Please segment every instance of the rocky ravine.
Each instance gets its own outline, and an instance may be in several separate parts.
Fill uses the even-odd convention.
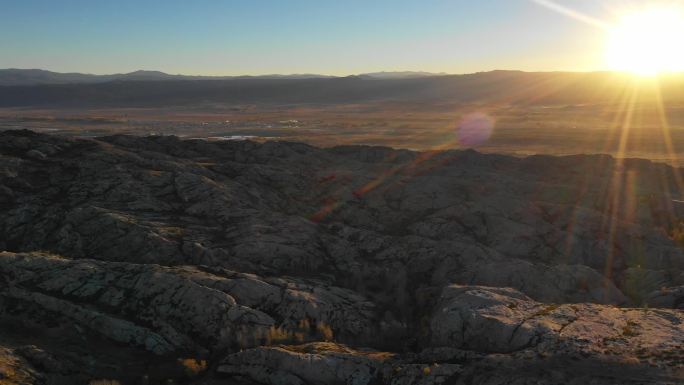
[[[609,384],[680,383],[684,381],[684,253],[682,249],[681,170],[644,160],[617,160],[601,155],[517,158],[466,151],[416,152],[364,146],[321,149],[297,143],[211,142],[164,137],[113,136],[95,139],[72,139],[23,131],[0,132],[0,251],[0,348],[0,384],[87,384],[115,380],[122,384],[192,383],[197,384]]]

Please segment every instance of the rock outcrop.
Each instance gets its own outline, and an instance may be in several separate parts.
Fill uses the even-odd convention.
[[[675,310],[651,309],[623,309],[605,305],[587,304],[552,305],[539,303],[512,289],[475,286],[450,286],[445,289],[430,321],[430,347],[419,354],[390,354],[371,351],[352,350],[345,346],[328,343],[317,343],[293,346],[259,347],[232,354],[217,368],[218,373],[233,378],[245,378],[263,384],[332,384],[365,385],[380,383],[391,384],[527,384],[550,383],[577,384],[587,383],[608,384],[665,384],[681,382],[684,368],[684,314]]]
[[[345,289],[280,278],[263,279],[253,275],[220,270],[212,274],[207,267],[170,267],[90,260],[69,260],[53,256],[37,254],[17,254],[0,252],[0,273],[5,279],[2,297],[11,303],[11,308],[25,307],[44,312],[43,318],[60,318],[117,342],[139,347],[159,355],[188,351],[196,354],[255,346],[295,337],[301,333],[300,340],[315,337],[344,339],[363,335],[375,327],[374,310],[372,304],[362,297]]]
[[[370,383],[407,384],[498,383],[675,383],[683,378],[676,346],[682,343],[681,314],[684,278],[682,170],[641,159],[614,159],[604,155],[515,157],[456,150],[417,152],[377,147],[349,146],[322,149],[298,143],[276,142],[181,140],[175,137],[114,136],[92,139],[67,138],[24,131],[0,131],[0,252],[0,346],[10,368],[28,383],[86,383],[92,379],[116,379],[124,383],[174,381],[211,384],[226,380],[267,384]],[[587,373],[585,377],[569,375],[579,370]]]
[[[510,353],[531,349],[542,355],[556,355],[563,354],[584,357],[595,355],[619,355],[621,359],[636,358],[641,355],[657,358],[662,355],[659,365],[679,366],[680,353],[678,346],[684,345],[684,314],[676,310],[654,309],[627,309],[595,304],[545,304],[539,303],[512,289],[454,285],[445,288],[431,321],[431,345],[452,347],[486,353]]]
[[[344,346],[328,343],[312,343],[306,345],[273,347],[252,349],[230,355],[217,369],[219,373],[230,376],[243,376],[260,383],[274,384],[278,383],[298,385],[319,385],[334,384],[365,385],[377,382],[381,377],[382,362],[392,356],[388,354],[353,350]]]

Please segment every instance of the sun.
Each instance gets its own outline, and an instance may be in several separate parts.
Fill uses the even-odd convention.
[[[606,61],[609,68],[613,70],[632,72],[636,74],[649,76],[664,72],[684,71],[684,50],[680,47],[684,39],[684,14],[681,8],[674,6],[663,6],[654,8],[645,9],[623,15],[616,25],[609,27],[609,34],[606,52]]]

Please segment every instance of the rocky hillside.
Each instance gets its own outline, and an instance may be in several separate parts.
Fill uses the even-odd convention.
[[[164,137],[111,136],[95,139],[71,139],[23,131],[0,132],[0,374],[2,384],[168,384],[488,384],[664,384],[684,382],[684,253],[680,242],[684,241],[681,170],[639,159],[618,160],[600,155],[518,158],[467,151],[414,152],[364,146],[321,149],[298,143],[234,141],[212,142]]]

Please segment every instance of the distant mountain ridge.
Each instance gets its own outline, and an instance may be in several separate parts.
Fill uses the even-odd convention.
[[[147,71],[110,76],[106,82],[101,78],[94,79],[85,74],[85,82],[76,74],[60,74],[59,83],[29,83],[25,78],[23,85],[0,85],[0,107],[53,106],[86,107],[149,107],[191,105],[202,103],[245,104],[337,104],[377,102],[442,103],[458,103],[548,105],[614,103],[638,88],[639,102],[648,102],[684,104],[684,73],[662,75],[657,79],[640,79],[628,74],[613,72],[529,72],[501,70],[462,75],[409,76],[401,73],[393,77],[389,75],[360,75],[341,77],[316,77],[319,75],[276,75],[217,78],[207,77],[190,77]],[[35,76],[47,76],[40,70]]]
[[[101,83],[113,81],[126,81],[130,80],[143,81],[182,80],[224,80],[244,78],[264,78],[268,79],[287,78],[299,79],[316,78],[328,78],[332,76],[312,74],[273,75],[253,76],[196,76],[190,75],[168,74],[160,71],[140,70],[128,73],[117,74],[101,75],[78,73],[62,73],[38,69],[0,69],[0,86],[13,86],[57,84]]]
[[[336,76],[317,74],[285,74],[222,76],[211,76],[170,74],[159,71],[149,70],[140,70],[128,73],[102,75],[79,73],[62,73],[39,69],[11,69],[0,69],[0,86],[16,86],[58,84],[101,83],[113,81],[126,81],[130,80],[143,81],[186,80],[220,80],[243,79],[303,79],[326,78],[335,78]],[[362,77],[384,79],[400,79],[447,75],[443,73],[438,73],[407,71],[397,71],[393,72],[377,72],[356,75]]]
[[[365,77],[383,79],[399,79],[428,77],[439,76],[446,76],[450,74],[444,72],[436,73],[427,72],[421,71],[382,71],[380,72],[367,73],[358,75],[358,76]]]

